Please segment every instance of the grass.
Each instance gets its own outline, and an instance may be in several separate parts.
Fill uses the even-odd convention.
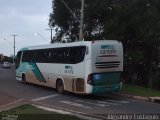
[[[147,88],[133,85],[123,84],[122,87],[121,91],[122,93],[126,93],[134,95],[144,96],[145,97],[149,97],[160,96],[160,91],[158,90]]]
[[[19,107],[11,109],[11,110],[1,112],[0,115],[0,119],[2,118],[6,120],[5,118],[8,117],[6,118],[11,117],[12,119],[15,118],[16,120],[83,120],[79,118],[74,116],[61,114],[56,113],[43,110],[35,107],[31,105],[25,104],[27,105],[23,105]],[[17,116],[19,118],[17,119],[16,118]]]

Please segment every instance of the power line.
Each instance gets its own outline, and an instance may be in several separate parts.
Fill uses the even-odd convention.
[[[62,0],[61,0],[63,3],[67,8],[76,20],[80,23],[80,21],[77,17],[72,11],[66,3]]]
[[[5,42],[6,40],[13,48],[14,45],[6,39],[4,37]]]
[[[48,42],[48,41],[45,37],[40,34],[41,33],[36,32],[35,35],[37,36],[38,35],[39,36],[44,40]]]
[[[68,9],[75,19],[79,22],[80,26],[79,35],[79,40],[84,40],[83,31],[83,29],[84,25],[83,27],[84,21],[84,0],[81,0],[81,16],[80,21],[77,17],[72,11],[66,3],[62,0],[61,0],[63,3]]]

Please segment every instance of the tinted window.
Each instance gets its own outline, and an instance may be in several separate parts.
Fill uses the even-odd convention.
[[[45,49],[33,50],[25,51],[23,54],[23,56],[22,61],[25,62],[29,62],[46,63],[62,63],[75,64],[83,61],[85,54],[86,47],[84,46],[79,46],[75,47],[71,47],[55,48]]]

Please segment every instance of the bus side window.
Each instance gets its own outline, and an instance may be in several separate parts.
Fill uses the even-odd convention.
[[[76,62],[77,49],[74,47],[72,47],[70,51],[70,62],[71,64],[75,64]]]

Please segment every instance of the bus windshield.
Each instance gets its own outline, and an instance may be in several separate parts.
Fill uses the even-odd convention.
[[[21,51],[17,53],[16,60],[15,59],[16,68],[18,68],[20,64],[20,62],[22,51]]]

